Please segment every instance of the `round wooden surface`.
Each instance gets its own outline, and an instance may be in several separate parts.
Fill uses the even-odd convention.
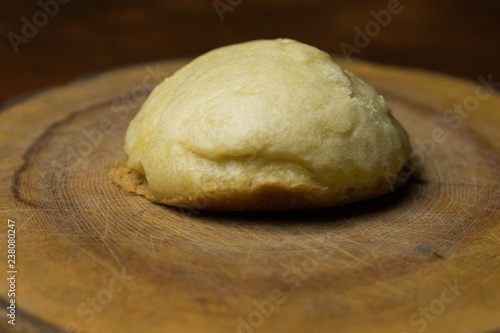
[[[17,331],[22,332],[286,332],[485,332],[500,328],[500,226],[500,97],[479,84],[427,72],[357,62],[340,64],[373,85],[385,97],[397,117],[410,134],[415,152],[412,159],[420,169],[407,185],[381,198],[346,206],[317,211],[265,214],[208,212],[164,206],[119,189],[106,175],[116,160],[124,159],[123,146],[125,129],[153,86],[187,61],[175,60],[112,71],[23,99],[0,112],[1,190],[2,234],[7,233],[7,219],[16,220],[17,292]],[[7,305],[8,286],[3,278],[0,294],[3,309]],[[3,318],[0,328],[13,329]],[[3,272],[7,271],[7,260],[2,260]]]

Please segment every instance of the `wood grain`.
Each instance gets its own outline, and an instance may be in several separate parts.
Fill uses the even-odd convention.
[[[122,157],[125,128],[150,90],[155,64],[120,69],[32,96],[0,112],[1,188],[2,236],[6,231],[7,217],[17,222],[18,294],[18,332],[80,331],[85,332],[414,332],[486,332],[500,327],[500,258],[499,254],[500,144],[500,97],[473,83],[427,72],[356,62],[349,64],[338,62],[371,84],[386,97],[394,113],[411,135],[414,148],[420,152],[421,171],[404,187],[381,198],[340,208],[287,214],[214,213],[162,206],[121,190],[110,181],[106,172]],[[161,62],[158,72],[165,77],[187,60]],[[450,118],[453,104],[466,106],[460,117]],[[5,304],[7,284],[1,283],[0,296]],[[479,92],[478,105],[469,104]],[[2,319],[0,328],[11,329]],[[1,269],[6,272],[6,261],[2,260]],[[440,129],[439,141],[434,135]]]

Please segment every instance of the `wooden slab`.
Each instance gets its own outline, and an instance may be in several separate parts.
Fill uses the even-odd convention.
[[[117,159],[123,158],[123,140],[127,125],[155,83],[181,66],[185,59],[116,70],[47,91],[14,103],[0,112],[0,148],[2,159],[0,178],[2,247],[5,256],[1,261],[0,299],[5,312],[8,299],[6,247],[7,219],[16,220],[17,278],[17,331],[24,332],[327,332],[485,332],[500,328],[500,211],[500,97],[477,84],[427,72],[357,62],[340,64],[366,80],[385,96],[394,113],[410,133],[416,153],[413,160],[423,166],[420,174],[398,191],[377,199],[340,208],[289,214],[216,213],[182,210],[152,203],[145,198],[124,192],[108,179],[107,173]],[[13,328],[3,315],[0,326],[9,332]]]

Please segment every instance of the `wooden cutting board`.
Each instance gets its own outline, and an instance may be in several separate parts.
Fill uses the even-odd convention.
[[[7,305],[7,219],[16,221],[16,327],[18,332],[333,332],[488,332],[500,328],[500,98],[479,83],[421,71],[355,62],[348,64],[338,59],[339,63],[374,86],[388,100],[394,114],[409,131],[415,151],[413,159],[422,169],[406,186],[381,198],[340,208],[287,214],[213,213],[162,206],[121,190],[108,179],[107,172],[124,154],[122,149],[126,127],[155,83],[187,62],[179,60],[116,70],[24,98],[3,109],[0,114],[0,149],[2,158],[0,178],[2,249],[0,295],[3,311]],[[3,312],[0,329],[14,331]]]

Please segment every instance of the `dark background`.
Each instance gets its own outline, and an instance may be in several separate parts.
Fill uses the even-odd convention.
[[[366,24],[374,19],[369,12],[387,9],[389,1],[370,0],[362,1],[347,0],[335,1],[307,0],[219,0],[224,3],[240,3],[224,13],[224,21],[220,20],[212,1],[190,0],[176,1],[156,0],[136,1],[114,0],[71,0],[66,4],[60,4],[56,15],[48,20],[27,43],[18,45],[19,52],[15,53],[8,36],[12,33],[22,36],[23,17],[33,23],[33,16],[42,9],[38,1],[1,0],[0,7],[0,104],[26,93],[64,83],[82,76],[126,65],[175,57],[197,55],[219,46],[260,38],[290,37],[332,53],[341,53],[340,43],[345,42],[354,45],[355,27],[364,30]],[[401,0],[402,12],[391,17],[391,22],[372,38],[356,57],[375,62],[428,69],[474,80],[480,75],[492,74],[494,79],[500,79],[500,0],[450,1]],[[48,4],[57,0],[41,0]]]

